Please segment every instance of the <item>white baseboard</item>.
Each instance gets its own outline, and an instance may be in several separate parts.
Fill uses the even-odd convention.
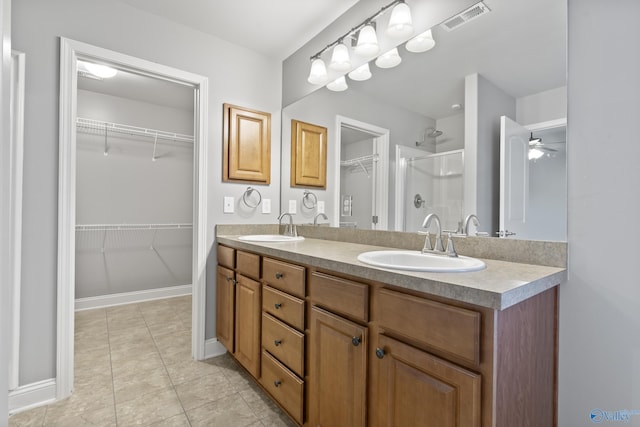
[[[55,379],[49,379],[21,386],[9,392],[9,397],[8,405],[10,414],[14,414],[47,404],[54,402],[56,399],[56,383]]]
[[[212,338],[205,341],[205,359],[218,356],[225,354],[227,350],[216,338]]]
[[[107,307],[160,299],[188,295],[192,295],[192,285],[185,285],[138,291],[99,296],[93,297],[79,298],[75,300],[75,311],[79,311],[84,310]]]

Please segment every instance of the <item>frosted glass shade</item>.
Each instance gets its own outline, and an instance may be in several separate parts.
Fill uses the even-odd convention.
[[[342,72],[347,71],[351,69],[351,64],[348,49],[344,43],[340,43],[334,47],[329,68],[335,71]]]
[[[544,154],[544,152],[536,148],[532,148],[534,149],[530,149],[528,155],[529,160],[536,160],[543,156]]]
[[[409,52],[418,53],[427,51],[433,48],[436,44],[433,38],[431,29],[426,31],[408,41],[405,46]]]
[[[338,92],[343,91],[344,91],[349,88],[348,87],[346,80],[344,76],[342,76],[330,83],[325,86],[330,90]]]
[[[367,80],[372,77],[372,75],[368,63],[365,63],[354,70],[348,74],[349,78],[356,81],[363,81]]]
[[[414,31],[413,27],[411,14],[409,6],[404,2],[398,4],[393,8],[386,32],[388,36],[398,39],[406,38],[412,35]]]
[[[371,25],[367,25],[360,30],[356,46],[353,51],[358,55],[362,57],[370,57],[374,56],[378,54],[380,50],[377,37],[375,28]]]
[[[321,85],[326,83],[328,79],[327,70],[325,64],[323,60],[319,58],[312,60],[310,73],[308,78],[308,82],[312,84]]]
[[[117,74],[118,70],[105,65],[86,62],[85,61],[84,65],[88,72],[98,77],[103,78],[109,78],[113,77]]]
[[[398,52],[397,48],[394,48],[389,51],[378,57],[375,62],[376,66],[380,68],[391,68],[396,66],[400,64],[402,60]]]

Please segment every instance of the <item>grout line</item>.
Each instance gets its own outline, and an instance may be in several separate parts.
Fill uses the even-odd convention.
[[[112,387],[113,401],[114,415],[116,426],[118,426],[118,415],[116,399],[115,390],[115,386],[113,368],[112,358],[111,339],[111,332],[109,328],[109,324],[108,319],[107,310],[103,308],[106,322],[109,351],[110,366],[111,374],[111,379]]]

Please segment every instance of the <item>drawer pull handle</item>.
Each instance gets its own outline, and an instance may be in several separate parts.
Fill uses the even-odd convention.
[[[276,309],[280,309],[282,307],[282,303],[276,303],[274,304],[275,308]]]
[[[355,336],[353,337],[352,338],[352,343],[354,346],[358,346],[360,345],[362,341],[361,337],[357,337]]]
[[[283,278],[284,274],[280,272],[276,272],[275,275],[276,279],[280,279]]]
[[[377,358],[382,359],[384,358],[385,354],[385,353],[384,349],[380,348],[376,348],[376,354]]]
[[[232,278],[234,277],[228,277],[225,279],[233,285],[234,285],[238,282]]]
[[[281,380],[275,380],[274,383],[275,387],[279,387],[282,383]]]
[[[282,344],[282,340],[279,339],[274,341],[275,346],[280,346]]]

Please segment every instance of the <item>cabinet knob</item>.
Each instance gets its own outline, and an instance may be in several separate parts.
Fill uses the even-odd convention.
[[[281,380],[275,380],[274,383],[275,387],[279,387],[282,383]]]
[[[274,341],[275,346],[280,346],[282,344],[282,340],[279,339]]]
[[[375,350],[376,355],[379,359],[383,359],[385,355],[385,353],[384,349],[380,348],[376,348],[376,352]]]
[[[352,343],[354,346],[358,346],[360,345],[362,341],[361,337],[357,337],[355,336],[353,337],[352,338]]]
[[[282,307],[282,303],[276,303],[274,304],[275,308],[276,309],[280,309]]]
[[[280,272],[276,272],[275,275],[276,279],[281,279],[284,275],[284,274]]]

